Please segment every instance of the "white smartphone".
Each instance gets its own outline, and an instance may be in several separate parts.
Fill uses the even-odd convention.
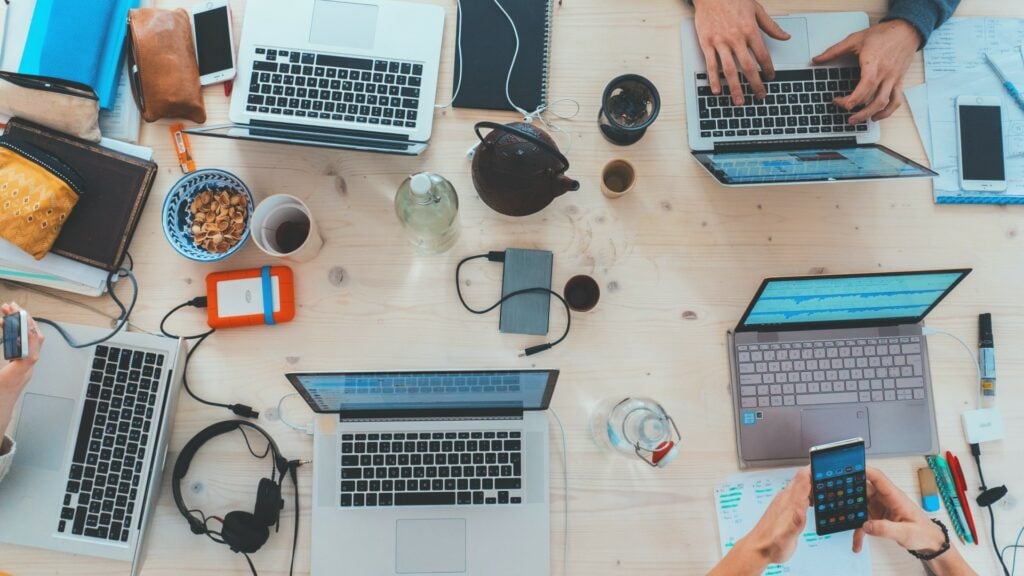
[[[231,80],[236,74],[231,16],[227,0],[213,0],[193,6],[191,11],[193,36],[200,77],[200,82],[203,86]]]
[[[997,96],[959,96],[956,101],[957,113],[957,133],[960,185],[963,191],[1002,192],[1007,190],[1005,167],[1005,158],[1001,114],[1001,98]]]

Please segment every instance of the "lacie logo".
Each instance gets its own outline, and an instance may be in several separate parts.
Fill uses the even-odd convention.
[[[989,422],[987,422],[979,425],[980,428],[989,428],[993,425]]]
[[[250,290],[246,290],[245,293],[245,299],[246,303],[251,303],[253,298],[252,292]]]

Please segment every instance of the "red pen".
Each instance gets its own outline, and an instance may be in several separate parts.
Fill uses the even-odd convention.
[[[962,505],[974,543],[978,545],[978,537],[973,518],[966,495],[966,482],[961,465],[957,457],[947,450],[946,458],[951,467],[959,499]]]

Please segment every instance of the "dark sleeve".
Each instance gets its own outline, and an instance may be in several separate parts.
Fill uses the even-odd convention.
[[[936,29],[950,17],[960,2],[960,0],[889,0],[889,13],[882,21],[901,19],[911,24],[920,33],[922,41],[919,47],[923,48],[932,32]]]

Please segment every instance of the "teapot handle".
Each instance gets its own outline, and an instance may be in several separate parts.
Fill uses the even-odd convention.
[[[564,167],[562,171],[568,171],[570,165],[568,159],[556,148],[533,135],[512,126],[488,121],[483,121],[475,124],[474,129],[479,141],[484,142],[484,138],[480,132],[481,128],[489,128],[493,130],[500,130],[520,137],[538,146],[553,155],[561,162]]]

